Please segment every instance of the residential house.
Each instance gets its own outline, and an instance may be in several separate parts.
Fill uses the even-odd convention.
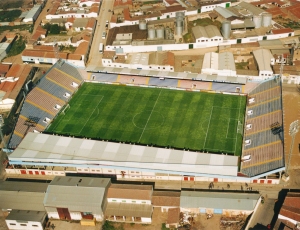
[[[6,224],[9,230],[37,230],[43,230],[48,218],[47,217],[47,213],[44,211],[37,211],[17,210],[12,210],[9,214],[5,219]]]
[[[159,207],[161,208],[161,212],[169,212],[167,211],[171,208],[176,208],[180,207],[180,192],[166,191],[153,191],[152,198],[152,203],[153,207]]]
[[[152,219],[152,214],[153,208],[151,204],[151,201],[153,189],[151,185],[143,185],[121,184],[112,184],[108,190],[107,197],[108,204],[105,213],[107,220],[121,222],[130,222],[147,224],[151,223]]]
[[[168,228],[178,228],[179,224],[180,216],[180,208],[170,208],[168,211],[168,216],[166,224],[167,229]]]
[[[276,229],[299,229],[300,227],[300,193],[296,192],[288,192],[286,197],[281,208],[275,225]],[[288,227],[286,228],[283,227]]]

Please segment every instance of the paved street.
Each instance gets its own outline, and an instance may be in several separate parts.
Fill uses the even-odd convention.
[[[90,70],[97,67],[102,66],[102,54],[99,53],[99,45],[101,42],[105,44],[106,44],[105,39],[102,39],[102,32],[106,30],[105,26],[106,24],[106,20],[110,21],[111,16],[113,12],[108,12],[109,9],[112,10],[114,1],[108,0],[103,0],[97,21],[96,29],[94,35],[92,45],[90,52],[89,57],[87,64],[87,66]]]

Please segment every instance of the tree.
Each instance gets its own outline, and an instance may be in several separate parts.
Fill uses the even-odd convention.
[[[60,29],[58,25],[56,24],[52,25],[51,24],[50,33],[53,34],[59,34],[60,33]]]

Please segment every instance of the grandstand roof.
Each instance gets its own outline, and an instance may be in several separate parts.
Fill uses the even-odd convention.
[[[211,154],[180,150],[125,144],[91,140],[35,133],[28,133],[24,139],[10,156],[9,159],[11,164],[20,164],[20,162],[28,164],[35,164],[50,165],[54,164],[59,165],[71,165],[74,167],[85,167],[89,165],[93,165],[93,167],[104,167],[126,169],[135,169],[143,171],[152,171],[166,173],[181,173],[187,175],[208,175],[228,176],[233,177],[237,176],[238,164],[238,157],[236,156]]]

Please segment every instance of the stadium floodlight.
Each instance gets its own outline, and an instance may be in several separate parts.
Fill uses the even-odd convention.
[[[288,161],[286,165],[286,169],[285,176],[288,177],[289,177],[288,171],[289,169],[291,157],[294,144],[295,137],[296,135],[299,131],[299,120],[297,120],[293,121],[290,125],[289,130],[289,135],[292,137],[292,141],[290,147],[289,155],[288,157]]]

